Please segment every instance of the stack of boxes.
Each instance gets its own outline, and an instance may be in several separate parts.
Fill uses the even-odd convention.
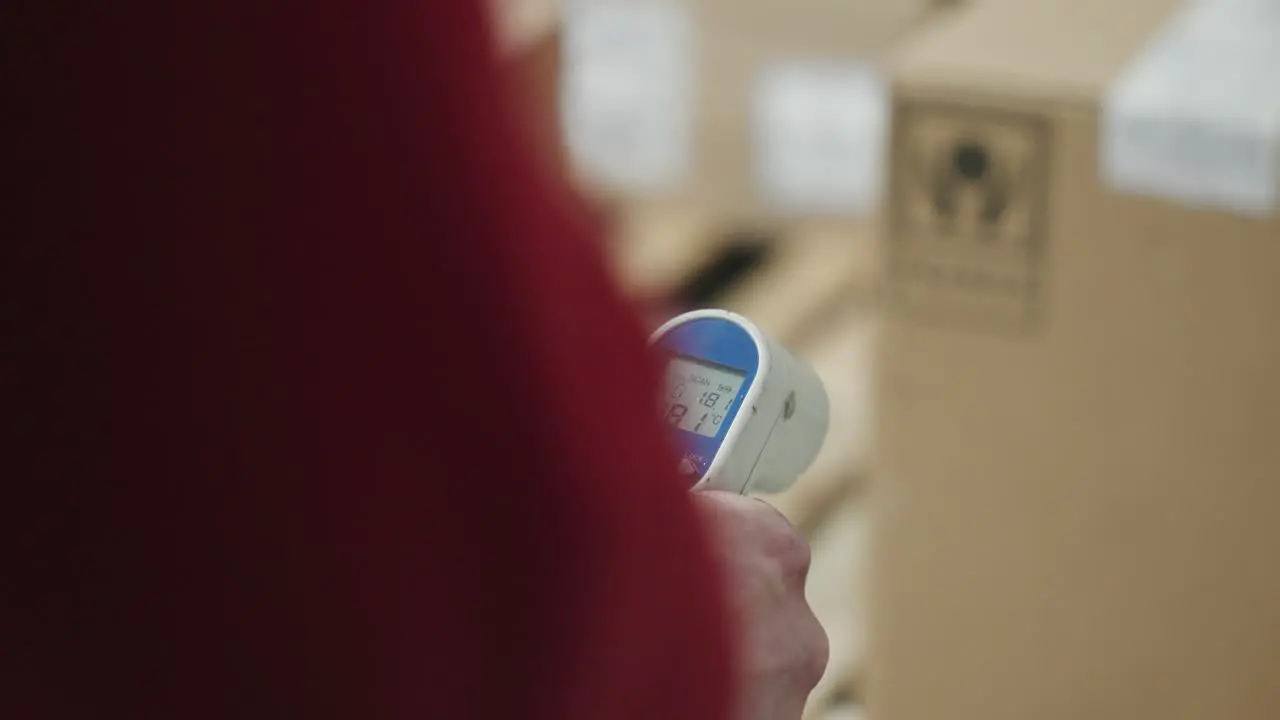
[[[922,0],[562,0],[566,35],[563,116],[571,155],[582,182],[595,191],[630,204],[659,204],[692,207],[730,223],[823,216],[861,217],[869,214],[878,200],[887,114],[887,88],[877,62],[929,13],[932,3]]]
[[[1280,4],[1273,0],[974,0],[958,3],[894,0],[562,0],[563,49],[560,108],[571,167],[585,187],[629,206],[689,206],[728,222],[823,221],[874,228],[880,253],[871,578],[871,665],[865,688],[872,720],[1276,719],[1280,709],[1280,454]]]
[[[885,325],[881,336],[873,573],[871,716],[877,720],[1280,719],[1280,379],[1280,4],[1270,0],[980,0],[910,41],[892,62],[895,109],[885,251]]]

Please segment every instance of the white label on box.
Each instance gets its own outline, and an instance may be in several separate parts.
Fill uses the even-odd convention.
[[[760,189],[767,201],[786,212],[849,215],[867,214],[879,203],[885,171],[889,99],[888,86],[882,73],[871,64],[855,62],[789,61],[771,65],[760,72],[753,101],[753,124],[756,147],[756,172]]]
[[[566,140],[573,163],[591,179],[625,190],[645,192],[669,188],[680,183],[689,171],[693,66],[691,22],[686,8],[676,0],[566,0],[564,11],[562,111]]]
[[[1280,194],[1280,0],[1194,0],[1180,11],[1115,82],[1104,101],[1100,122],[1100,168],[1104,181],[1116,191],[1176,200],[1192,206],[1214,208],[1263,217],[1275,212]]]

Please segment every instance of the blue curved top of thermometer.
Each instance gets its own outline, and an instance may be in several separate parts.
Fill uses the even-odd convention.
[[[728,428],[732,425],[742,407],[746,394],[755,381],[759,368],[759,352],[753,339],[747,331],[732,321],[720,318],[698,318],[672,328],[659,339],[655,346],[666,363],[673,356],[683,356],[692,360],[722,366],[726,369],[745,376],[732,405],[714,438],[672,427],[680,451],[685,457],[695,461],[699,475],[703,475],[721,447]]]

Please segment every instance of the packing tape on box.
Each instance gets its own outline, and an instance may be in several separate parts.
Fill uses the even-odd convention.
[[[1176,14],[1111,86],[1104,101],[1100,123],[1100,169],[1104,182],[1116,191],[1168,199],[1198,207],[1215,208],[1249,215],[1266,216],[1275,212],[1280,199],[1280,3],[1275,0],[1194,0]]]
[[[822,61],[788,60],[767,65],[759,74],[752,103],[757,181],[766,201],[783,212],[846,215],[865,215],[871,213],[879,202],[885,173],[886,139],[889,116],[889,87],[880,70],[873,64],[853,61]]]
[[[563,0],[564,35],[562,117],[572,162],[586,178],[630,195],[678,191],[695,175],[698,56],[715,28],[697,27],[686,0]],[[750,156],[759,202],[782,214],[861,216],[872,212],[883,191],[889,105],[888,84],[877,66],[854,59],[826,60],[780,57],[757,68],[741,112],[751,134],[741,152]]]

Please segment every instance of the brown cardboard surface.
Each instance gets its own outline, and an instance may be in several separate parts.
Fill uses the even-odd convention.
[[[1177,5],[1173,0],[984,0],[910,41],[894,59],[897,115],[886,243],[888,318],[881,334],[872,616],[873,661],[868,688],[871,716],[879,720],[1062,720],[1083,718],[1275,720],[1280,707],[1280,446],[1280,219],[1253,219],[1112,193],[1099,182],[1096,120],[1101,92]],[[921,147],[976,136],[1021,168],[1003,223],[987,241],[944,234],[919,215]],[[983,198],[959,197],[960,216],[980,214]]]
[[[946,92],[950,89],[969,95],[990,93],[1012,100],[1019,98],[1055,106],[1071,102],[1093,103],[1119,71],[1178,5],[1180,0],[1076,0],[1068,8],[1059,0],[976,0],[903,41],[892,53],[893,76],[907,92]]]

